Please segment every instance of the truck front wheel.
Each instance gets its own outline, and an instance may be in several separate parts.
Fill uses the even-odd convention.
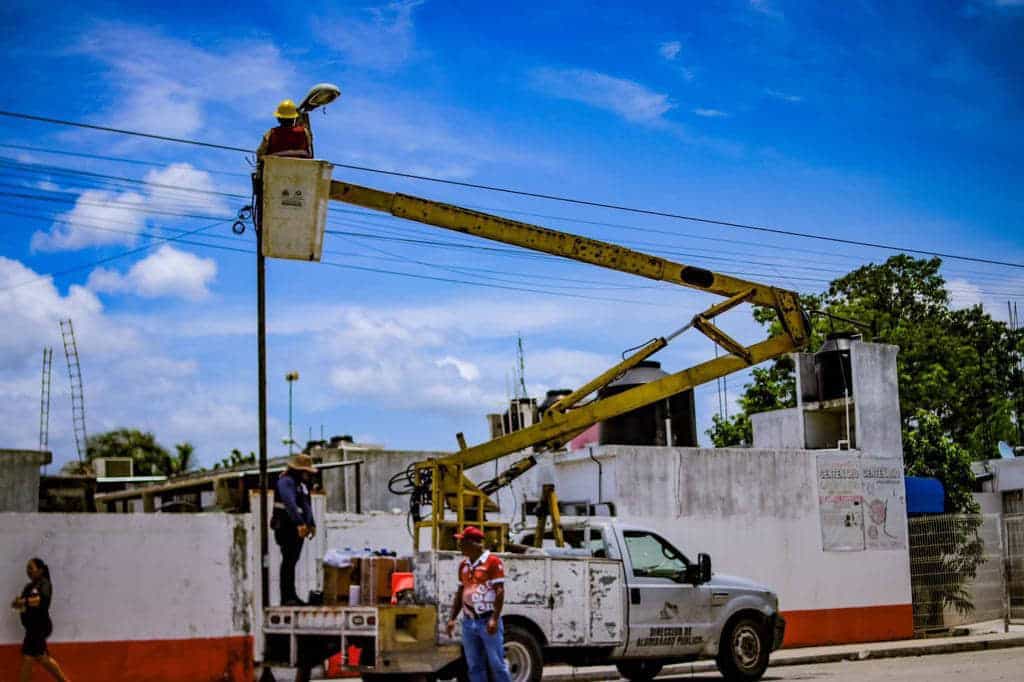
[[[512,682],[540,682],[542,677],[543,657],[540,645],[531,633],[523,627],[513,624],[507,624],[504,630],[505,656]]]
[[[750,617],[742,617],[735,620],[723,634],[716,660],[717,666],[724,678],[730,682],[753,682],[760,679],[767,668],[770,650],[770,643],[766,638],[764,624]]]
[[[630,661],[624,661],[616,664],[616,667],[621,676],[632,682],[646,682],[655,678],[662,669],[663,665],[660,661],[654,660],[634,660]]]

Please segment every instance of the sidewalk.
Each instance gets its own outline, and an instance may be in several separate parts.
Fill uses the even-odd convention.
[[[964,634],[931,638],[847,645],[783,649],[772,654],[769,670],[773,667],[931,655],[1016,647],[1024,647],[1024,625],[1011,625],[1008,633],[1003,631],[1003,625],[1000,621],[979,624],[963,629]],[[568,666],[549,666],[544,669],[543,682],[595,682],[620,679],[614,666],[575,668]],[[674,675],[701,674],[717,670],[713,661],[699,661],[694,663],[666,666],[661,675],[665,676]],[[292,680],[293,670],[274,669],[278,681]]]
[[[1011,625],[1008,633],[1003,633],[1003,626],[1000,622],[975,625],[968,629],[970,634],[955,636],[861,644],[801,648],[777,651],[772,654],[769,669],[775,667],[844,661],[916,656],[1017,647],[1024,647],[1024,625]],[[580,681],[591,682],[620,679],[615,667],[572,668],[568,666],[554,666],[544,669],[544,682],[559,682]],[[717,670],[713,661],[699,661],[695,663],[666,666],[661,675],[681,675],[712,672]]]

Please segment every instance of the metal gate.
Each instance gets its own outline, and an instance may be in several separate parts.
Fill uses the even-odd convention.
[[[1004,515],[1006,584],[1009,606],[1009,619],[1014,622],[1024,622],[1024,514]]]
[[[915,633],[935,632],[973,623],[1005,619],[1006,610],[1002,526],[999,515],[936,515],[909,519],[909,546],[914,626]]]

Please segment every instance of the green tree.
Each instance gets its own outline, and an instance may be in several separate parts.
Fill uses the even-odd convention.
[[[92,462],[98,458],[129,458],[133,460],[133,469],[136,476],[175,476],[191,470],[194,465],[194,447],[191,443],[185,442],[175,445],[175,455],[170,454],[156,439],[153,433],[129,428],[121,428],[88,437],[86,456],[84,462],[70,462],[61,469],[66,473],[93,475],[95,470]]]
[[[971,493],[971,455],[947,435],[938,417],[924,410],[919,410],[910,418],[911,426],[904,434],[904,458],[907,475],[933,477],[941,481],[945,490],[945,511],[956,516],[928,517],[910,520],[909,551],[915,575],[913,583],[915,619],[916,624],[935,628],[944,626],[943,613],[948,605],[964,615],[974,610],[971,593],[963,587],[975,579],[978,568],[984,560],[984,544],[980,535],[981,517],[977,515],[980,510]]]
[[[190,442],[186,441],[175,445],[176,454],[168,457],[164,465],[164,474],[169,477],[174,476],[181,475],[190,471],[194,465],[194,447]]]
[[[749,415],[761,412],[795,406],[795,379],[793,361],[789,356],[775,360],[769,367],[752,369],[752,382],[745,385],[745,393],[739,400],[742,411],[728,418],[723,418],[718,415],[712,416],[713,426],[706,432],[716,447],[726,447],[740,445],[748,445],[752,443],[752,427]]]
[[[251,464],[255,464],[257,459],[254,452],[250,452],[249,455],[243,455],[239,449],[236,448],[231,451],[230,456],[214,464],[214,469],[227,468],[231,468],[243,465]]]
[[[946,497],[945,508],[946,513],[975,514],[981,511],[972,494],[971,454],[955,442],[945,432],[937,416],[924,410],[917,410],[910,420],[912,425],[904,434],[903,442],[905,471],[907,475],[937,478],[943,485]]]
[[[1020,427],[1012,415],[1024,413],[1024,382],[1018,360],[1024,348],[1024,333],[992,318],[978,306],[952,311],[939,259],[916,259],[903,254],[889,258],[884,264],[869,264],[833,281],[823,295],[801,297],[805,309],[859,321],[869,329],[868,338],[898,346],[897,367],[903,429],[906,434],[919,409],[937,416],[944,431],[976,459],[993,458],[997,441],[1020,442]],[[762,410],[790,406],[794,383],[792,365],[776,361],[767,372],[756,368],[740,402],[746,417]],[[735,415],[728,424],[718,419],[708,432],[715,444],[733,444],[738,436],[750,443],[743,416]],[[808,350],[815,351],[828,332],[844,324],[824,315],[812,316],[812,339]],[[773,309],[757,309],[754,316],[774,334],[781,331]]]

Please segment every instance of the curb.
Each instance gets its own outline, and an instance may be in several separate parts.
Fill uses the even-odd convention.
[[[936,643],[896,646],[881,648],[802,654],[794,654],[770,663],[769,669],[790,666],[876,659],[909,657],[1024,647],[1024,635],[1013,635],[995,638],[966,641],[947,641]],[[621,679],[616,671],[605,668],[566,673],[556,673],[543,676],[543,682],[599,682]],[[716,665],[711,660],[692,663],[666,666],[659,676],[697,674],[717,671]]]

